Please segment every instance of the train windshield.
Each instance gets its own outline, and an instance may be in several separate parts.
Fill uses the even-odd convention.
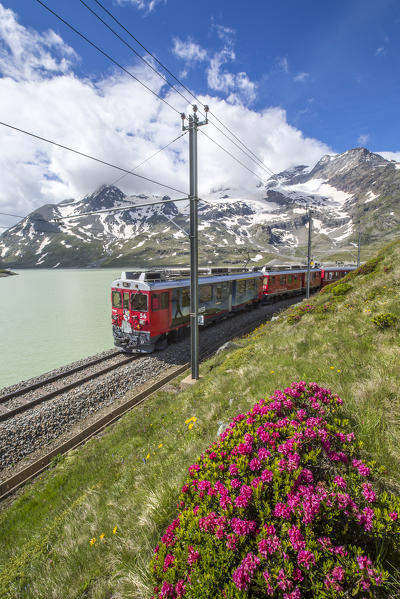
[[[133,293],[131,296],[131,310],[145,312],[149,311],[148,310],[148,302],[147,295],[137,292],[138,293]]]

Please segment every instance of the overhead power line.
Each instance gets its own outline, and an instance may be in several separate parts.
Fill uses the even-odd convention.
[[[239,137],[235,135],[235,133],[228,128],[210,109],[210,114],[226,129],[230,132],[232,136],[240,142],[255,158],[260,164],[262,166],[269,172],[271,176],[275,176],[277,174],[274,171],[265,165],[263,161],[253,152],[247,146],[243,141],[241,141]],[[213,127],[216,127],[215,123]]]
[[[178,136],[173,140],[164,146],[148,157],[140,163],[129,172],[124,173],[124,174],[110,184],[110,187],[114,185],[123,178],[130,174],[135,175],[134,171],[147,162],[153,158],[158,154],[167,148],[179,139],[188,133],[185,131]],[[7,213],[0,212],[0,215],[5,216],[9,216],[23,219],[27,217],[19,215]],[[29,217],[36,222],[51,222],[44,219],[40,219]],[[2,228],[6,229],[11,228],[16,225],[11,225],[8,227],[4,226],[0,226]],[[181,201],[179,200],[173,200],[176,201]]]
[[[125,174],[121,176],[110,184],[111,186],[114,185],[125,177],[129,174],[134,174],[133,172],[160,153],[170,146],[175,142],[181,138],[186,135],[187,132],[185,131],[170,142],[145,159],[132,169],[130,173],[125,173]]]
[[[237,162],[247,170],[254,175],[260,180],[262,180],[260,176],[256,173],[250,169],[242,162],[238,159],[230,152],[227,150],[207,134],[202,130],[200,130],[203,135],[204,135],[211,141],[226,153],[233,159]]]
[[[41,0],[35,0],[57,18],[78,35],[98,51],[109,60],[116,65],[132,78],[136,81],[156,97],[168,106],[178,114],[180,115],[180,111],[173,106],[166,100],[161,96],[155,92],[148,86],[124,67],[107,53],[98,46],[79,31],[67,21],[59,15],[49,7]]]
[[[99,0],[94,0],[99,7],[133,39],[154,61],[158,64],[184,89],[201,105],[204,103],[154,55],[112,14],[110,10],[105,7]],[[252,156],[247,156],[253,161],[266,170],[271,177],[276,174],[268,167],[264,163],[238,136],[211,111],[210,112],[214,117]],[[145,60],[100,17],[90,8],[86,4],[83,0],[80,0],[85,6],[113,32],[121,40],[132,49],[133,52],[143,60]],[[165,77],[155,69],[147,61],[143,61],[161,77],[179,94],[189,103],[191,102],[173,85],[167,81]],[[229,137],[214,123],[210,121],[213,126],[233,144],[238,145]],[[247,154],[244,150],[240,148],[245,154]],[[204,115],[199,109],[199,113]]]
[[[138,174],[133,172],[132,170],[126,169],[87,154],[59,143],[53,141],[3,122],[0,121],[0,125],[2,125],[11,129],[56,146],[74,153],[97,162],[104,165],[109,166],[123,172],[134,176],[173,191],[186,195],[188,195],[186,192],[168,185],[164,184],[160,182]]]
[[[190,104],[191,100],[187,98],[171,83],[168,80],[165,76],[156,69],[155,69],[151,63],[147,61],[123,38],[97,13],[83,0],[79,0],[88,10],[124,44],[145,64],[156,74],[168,85],[178,93],[186,102]]]

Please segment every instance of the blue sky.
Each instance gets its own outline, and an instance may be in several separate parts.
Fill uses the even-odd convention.
[[[273,105],[283,107],[287,112],[289,122],[302,130],[305,135],[315,137],[331,146],[334,151],[342,152],[359,144],[359,136],[369,136],[366,145],[374,150],[398,151],[400,127],[398,112],[400,81],[398,58],[400,54],[400,3],[392,0],[341,0],[333,2],[287,0],[277,3],[266,0],[257,0],[250,3],[209,0],[185,3],[179,0],[161,0],[149,11],[150,2],[112,2],[104,0],[105,5],[130,29],[135,36],[177,75],[181,74],[187,63],[173,54],[174,38],[187,43],[189,39],[206,51],[210,57],[221,51],[224,46],[220,29],[231,29],[227,35],[236,58],[223,64],[223,70],[232,73],[245,72],[257,88],[255,101],[250,105],[258,111]],[[82,57],[76,72],[82,76],[95,76],[108,71],[110,67],[106,60],[35,2],[6,2],[2,4],[17,11],[21,24],[40,30],[53,29]],[[130,51],[121,44],[76,0],[68,2],[49,0],[49,6],[59,12],[125,64],[132,60]],[[211,93],[207,84],[206,61],[191,61],[185,83],[198,93]],[[101,13],[92,1],[92,6]]]
[[[275,172],[296,163],[312,164],[327,151],[340,152],[362,145],[376,152],[394,152],[400,160],[399,80],[400,30],[400,3],[394,0],[281,1],[255,0],[249,3],[221,0],[190,2],[175,0],[103,0],[105,4],[132,33],[214,110]],[[0,0],[0,110],[3,120],[125,166],[135,164],[179,133],[179,117],[155,106],[151,97],[36,2]],[[30,208],[92,191],[92,187],[116,174],[60,155],[29,140],[24,141],[0,130],[0,139],[10,152],[0,156],[0,165],[8,172],[15,164],[23,165],[0,188],[0,206],[26,211]],[[154,76],[76,0],[44,0],[55,10],[180,110],[189,108]],[[151,173],[164,181],[176,180],[176,166],[180,166],[178,182],[182,186],[186,177],[186,146],[180,146],[142,174]],[[211,159],[203,165],[208,187],[226,183],[236,165],[203,147]],[[124,191],[131,192],[143,191],[133,182]],[[100,15],[105,16],[94,0],[86,0]],[[238,176],[235,184],[244,186],[250,182]],[[143,55],[143,50],[121,32]]]

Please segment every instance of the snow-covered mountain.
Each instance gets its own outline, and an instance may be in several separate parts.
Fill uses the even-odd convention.
[[[242,262],[249,258],[255,262],[265,263],[278,254],[293,258],[303,256],[307,240],[307,211],[311,208],[313,219],[313,246],[315,255],[334,254],[356,242],[359,226],[362,231],[364,245],[388,241],[400,232],[400,164],[388,160],[363,148],[357,148],[341,154],[324,156],[314,167],[300,165],[282,172],[269,179],[265,187],[260,184],[252,189],[232,189],[227,185],[210,191],[199,205],[200,263]],[[127,196],[117,187],[104,185],[81,200],[65,200],[57,205],[47,204],[36,210],[0,236],[0,267],[53,267],[131,265],[148,266],[163,264],[187,264],[189,252],[189,202],[167,203],[55,222],[54,219],[110,208],[127,206],[166,199],[154,196]]]

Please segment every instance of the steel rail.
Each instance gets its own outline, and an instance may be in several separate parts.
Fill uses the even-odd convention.
[[[4,395],[0,395],[0,404],[39,388],[76,373],[86,368],[106,360],[111,359],[122,353],[120,351],[116,351],[109,355],[98,358],[79,366],[73,368],[67,371],[53,375],[41,381],[26,386]]]
[[[47,468],[53,458],[58,455],[62,455],[78,447],[95,435],[100,432],[109,425],[115,422],[133,408],[139,405],[148,399],[157,391],[182,374],[190,368],[190,362],[186,364],[176,367],[160,380],[119,406],[98,420],[27,467],[0,484],[0,501],[12,494]],[[226,340],[239,337],[248,334],[260,325],[259,322],[243,328],[238,335],[238,331],[232,336],[227,335],[216,344],[201,353],[201,358],[204,359],[213,354]],[[268,321],[268,319],[260,322],[262,323]]]
[[[100,377],[100,376],[127,364],[139,358],[139,355],[134,355],[118,363],[109,366],[97,372],[59,388],[14,408],[8,410],[0,414],[0,422],[7,420],[36,406],[55,397],[73,389],[85,383]]]

